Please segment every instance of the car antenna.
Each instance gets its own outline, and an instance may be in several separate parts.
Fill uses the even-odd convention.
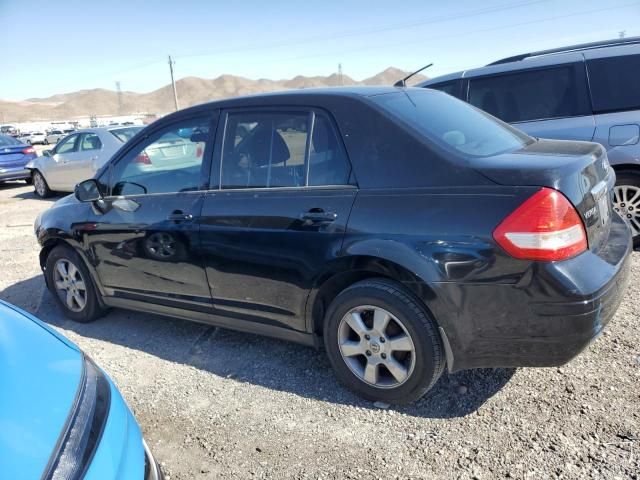
[[[432,66],[434,64],[432,63],[431,63],[427,65],[409,74],[409,75],[402,79],[396,82],[393,86],[396,87],[406,87],[406,81],[415,75],[428,68]]]

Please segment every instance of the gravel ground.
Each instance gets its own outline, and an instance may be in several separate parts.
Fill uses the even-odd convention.
[[[34,198],[30,188],[18,182],[0,186],[0,264],[5,265],[0,280],[0,297],[29,310],[71,338],[112,376],[135,414],[168,479],[243,478],[506,478],[527,479],[640,478],[640,319],[640,253],[634,253],[631,283],[622,306],[604,334],[576,359],[562,368],[478,370],[443,376],[432,392],[411,407],[383,408],[357,398],[337,384],[323,352],[275,340],[157,316],[115,310],[93,324],[81,325],[66,320],[45,288],[37,258],[38,247],[31,228],[36,215],[52,203]]]

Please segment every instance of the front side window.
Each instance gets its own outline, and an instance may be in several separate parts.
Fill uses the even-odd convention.
[[[584,75],[579,75],[576,65],[565,65],[558,67],[536,70],[530,70],[513,73],[469,79],[469,103],[508,123],[580,116],[590,114],[590,107]]]
[[[407,126],[416,131],[430,141],[450,151],[467,156],[485,157],[519,149],[533,141],[531,137],[469,105],[462,101],[440,92],[426,89],[403,91],[370,97],[373,101]]]
[[[209,118],[186,120],[157,132],[134,147],[111,168],[111,195],[132,195],[191,191],[200,189],[202,164],[206,145],[209,140]]]
[[[94,150],[98,150],[102,148],[102,143],[100,140],[98,135],[94,133],[87,133],[83,135],[81,142],[81,150],[84,151]]]
[[[620,110],[640,109],[640,54],[614,57],[593,59],[587,60],[587,64],[594,112],[610,112]]]
[[[71,153],[77,151],[77,141],[80,135],[72,135],[59,142],[55,149],[55,154],[64,154]]]

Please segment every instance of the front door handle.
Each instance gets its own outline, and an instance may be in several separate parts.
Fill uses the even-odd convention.
[[[186,214],[180,211],[176,211],[172,213],[167,217],[168,220],[178,222],[185,221],[189,221],[193,219],[193,216],[190,214]]]
[[[323,223],[332,222],[337,219],[337,213],[333,212],[325,211],[320,208],[313,208],[306,212],[301,215],[301,219],[313,223]]]

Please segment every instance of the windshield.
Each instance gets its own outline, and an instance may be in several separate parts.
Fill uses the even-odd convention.
[[[23,145],[23,144],[12,137],[3,135],[0,135],[0,147]]]
[[[532,142],[532,138],[482,111],[442,92],[425,89],[408,89],[394,93],[375,96],[370,98],[390,113],[445,149],[468,156],[485,157],[519,149]]]
[[[111,135],[112,134],[119,140],[123,143],[125,143],[129,140],[144,127],[136,126],[138,127],[119,128],[119,129],[110,130]]]

